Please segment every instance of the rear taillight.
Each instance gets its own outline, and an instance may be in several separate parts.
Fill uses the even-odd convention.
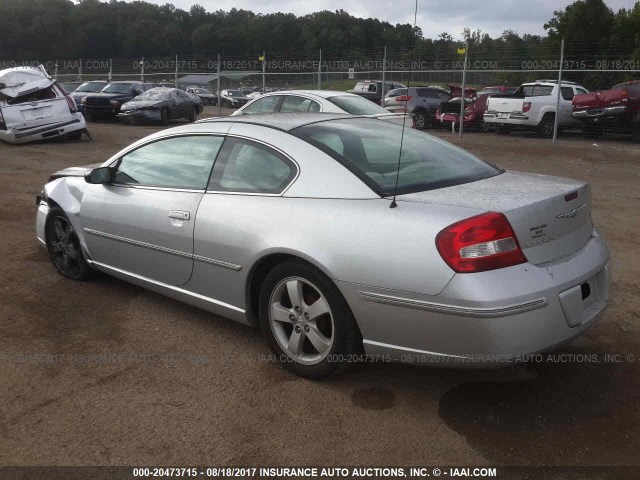
[[[77,111],[77,107],[75,102],[68,94],[65,90],[61,88],[61,90],[66,100],[69,107],[70,113],[76,113]]]
[[[451,225],[442,230],[436,237],[436,246],[442,258],[457,273],[468,273],[479,272],[507,267],[523,263],[527,261],[520,247],[514,232],[506,217],[502,213],[494,212],[490,212],[469,218]]]
[[[525,113],[529,111],[531,106],[531,102],[523,102],[523,105],[522,112]]]
[[[396,96],[396,100],[401,102],[410,101],[412,97],[407,95]]]

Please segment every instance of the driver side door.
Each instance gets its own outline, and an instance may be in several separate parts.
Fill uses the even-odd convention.
[[[83,224],[84,235],[91,259],[101,265],[171,285],[183,285],[191,278],[193,264],[193,233],[197,209],[205,191],[213,164],[224,140],[224,136],[210,135],[185,135],[151,141],[127,153],[118,160],[113,182],[106,184],[88,184],[83,198],[80,214]]]

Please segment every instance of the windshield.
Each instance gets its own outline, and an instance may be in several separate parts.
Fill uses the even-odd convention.
[[[244,95],[241,91],[237,90],[227,90],[227,94],[228,96],[237,97],[243,97]]]
[[[397,193],[401,194],[434,189],[471,182],[497,175],[502,171],[486,163],[468,152],[438,138],[412,129],[405,129],[399,171],[398,164],[402,126],[375,119],[358,118],[327,121],[312,124],[295,129],[292,133],[316,146],[338,160],[381,196],[388,196],[394,194],[398,170]]]
[[[347,113],[357,115],[366,115],[387,114],[391,113],[389,111],[367,99],[357,96],[346,95],[342,96],[333,96],[326,99]]]
[[[109,84],[101,90],[101,92],[108,93],[129,93],[133,84],[131,83],[125,83],[115,82],[110,84]]]
[[[74,91],[79,92],[90,92],[94,93],[99,92],[105,87],[105,83],[103,82],[86,82],[80,86]]]
[[[157,90],[155,89],[151,89],[136,97],[135,100],[168,100],[170,97],[170,92]]]

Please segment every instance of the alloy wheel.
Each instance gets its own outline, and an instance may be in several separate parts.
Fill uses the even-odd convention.
[[[78,273],[81,265],[81,249],[79,240],[69,220],[61,216],[56,216],[51,221],[51,227],[49,231],[49,248],[52,261],[61,272],[67,275],[72,276]]]
[[[279,346],[289,357],[297,362],[308,365],[313,365],[322,362],[330,352],[334,342],[335,332],[333,316],[328,301],[318,288],[306,279],[299,277],[289,277],[280,281],[272,291],[269,304],[269,322],[275,338]]]

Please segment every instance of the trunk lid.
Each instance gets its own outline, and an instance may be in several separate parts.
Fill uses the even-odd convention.
[[[501,97],[489,97],[488,104],[487,113],[522,113],[523,105],[523,101],[522,97],[517,98]]]
[[[508,171],[497,176],[471,183],[440,189],[397,196],[399,200],[435,204],[444,204],[478,209],[480,213],[486,211],[503,212],[513,228],[524,254],[529,262],[536,265],[550,262],[569,255],[581,249],[590,239],[593,228],[591,220],[591,195],[588,183],[581,181],[544,175]]]

